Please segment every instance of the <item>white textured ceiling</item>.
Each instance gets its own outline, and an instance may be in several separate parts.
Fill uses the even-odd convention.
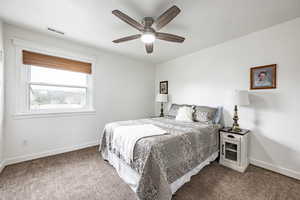
[[[32,29],[46,32],[47,27],[51,27],[62,31],[66,33],[66,38],[82,42],[95,47],[132,57],[142,59],[154,63],[159,63],[203,49],[247,34],[300,16],[300,0],[183,0],[179,1],[155,0],[0,0],[0,17],[8,23],[20,25]],[[169,24],[160,32],[167,32],[184,36],[187,40],[182,44],[172,43],[156,40],[153,54],[147,55],[141,41],[137,40],[120,44],[113,44],[111,40],[137,33],[137,31],[111,14],[111,10],[118,9],[139,21],[145,16],[157,17],[172,5],[176,5],[181,8],[182,12]]]

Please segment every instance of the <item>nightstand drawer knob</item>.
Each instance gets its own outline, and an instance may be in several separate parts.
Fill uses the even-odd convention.
[[[232,138],[236,138],[232,135],[227,135],[227,137]]]

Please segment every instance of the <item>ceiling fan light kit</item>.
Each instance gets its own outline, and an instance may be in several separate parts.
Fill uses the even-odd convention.
[[[174,5],[166,11],[160,16],[155,20],[151,17],[147,17],[143,18],[142,23],[140,23],[130,17],[122,12],[118,10],[111,11],[113,12],[111,13],[123,21],[141,32],[141,34],[138,34],[125,37],[112,41],[115,43],[119,43],[128,41],[140,38],[143,43],[145,44],[146,52],[150,55],[153,51],[153,44],[156,39],[162,40],[170,42],[175,42],[180,43],[184,42],[185,38],[175,35],[167,33],[163,33],[159,32],[157,32],[171,21],[179,14],[181,10],[176,6]],[[155,28],[151,28],[154,23]]]
[[[142,42],[147,44],[152,43],[154,42],[156,38],[154,34],[150,32],[146,33],[148,32],[144,33],[141,37],[141,40]]]

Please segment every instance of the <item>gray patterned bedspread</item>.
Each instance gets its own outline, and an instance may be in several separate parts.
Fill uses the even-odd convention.
[[[168,200],[172,198],[172,194],[169,185],[204,161],[212,154],[218,150],[218,133],[219,125],[207,124],[196,122],[180,122],[170,118],[153,118],[149,119],[143,119],[110,123],[105,126],[104,131],[101,137],[100,150],[104,154],[110,151],[122,159],[122,154],[121,156],[117,149],[112,149],[111,142],[113,137],[114,129],[119,126],[146,124],[152,124],[166,130],[169,134],[160,136],[155,136],[141,139],[136,143],[134,151],[134,158],[132,163],[128,163],[141,177],[138,184],[137,195],[140,200]]]

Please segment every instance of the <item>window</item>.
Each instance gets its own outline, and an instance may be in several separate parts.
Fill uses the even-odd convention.
[[[20,72],[20,89],[21,95],[20,100],[20,107],[19,112],[22,113],[34,114],[39,113],[59,113],[92,110],[92,64],[48,55],[36,53],[24,50],[22,50],[22,60]]]
[[[52,69],[43,67],[33,66],[28,66],[30,73],[30,79],[28,83],[29,89],[29,110],[61,109],[84,108],[87,106],[88,75],[83,73],[78,72],[74,72],[63,70]]]

